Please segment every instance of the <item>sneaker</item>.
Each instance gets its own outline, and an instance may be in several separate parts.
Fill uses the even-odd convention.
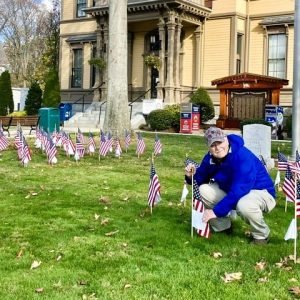
[[[269,243],[269,238],[263,239],[258,239],[252,238],[251,243],[251,244],[260,245],[265,245]]]

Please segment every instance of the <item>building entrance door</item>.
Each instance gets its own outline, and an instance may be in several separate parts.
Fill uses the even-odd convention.
[[[151,68],[151,98],[157,98],[157,85],[159,81],[159,73],[158,69],[154,68]]]

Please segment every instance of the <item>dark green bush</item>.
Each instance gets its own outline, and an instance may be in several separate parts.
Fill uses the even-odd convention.
[[[0,76],[0,115],[7,115],[8,113],[12,113],[14,110],[14,104],[12,91],[11,84],[11,80],[9,71],[5,70]]]
[[[172,121],[171,127],[177,132],[181,131],[180,130],[180,106],[179,104],[176,104],[172,105],[167,105],[164,109],[171,112],[173,116]]]
[[[173,117],[174,119],[173,114],[171,111],[164,109],[160,109],[156,110],[153,110],[148,116],[147,120],[149,125],[152,130],[163,130],[168,129],[172,127]]]
[[[271,123],[268,122],[263,119],[245,119],[240,122],[240,128],[243,133],[243,126],[246,125],[255,124],[259,124],[266,125],[272,127]]]
[[[36,115],[41,107],[42,99],[42,91],[38,83],[37,82],[33,82],[30,87],[28,93],[25,103],[25,111],[26,111],[28,115]]]
[[[206,122],[214,118],[215,116],[214,106],[212,101],[211,98],[208,93],[205,89],[200,87],[195,91],[191,97],[190,102],[196,104],[200,106],[201,122],[201,123]]]
[[[51,69],[53,70],[50,70],[47,76],[46,81],[45,88],[43,96],[42,103],[44,107],[58,107],[61,101],[60,93],[60,89],[58,73],[55,69]]]
[[[287,136],[290,137],[292,137],[292,115],[290,115],[286,117],[286,122],[284,130],[287,132]]]

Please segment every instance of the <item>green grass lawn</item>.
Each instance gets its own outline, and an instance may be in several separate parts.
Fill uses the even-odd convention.
[[[199,162],[207,150],[203,138],[198,136],[160,135],[163,146],[163,154],[154,161],[161,185],[162,200],[153,210],[152,216],[147,206],[150,158],[155,135],[148,133],[145,137],[147,152],[138,159],[135,153],[135,140],[129,150],[119,160],[111,154],[99,162],[97,157],[86,157],[78,163],[64,155],[62,151],[58,154],[58,164],[53,167],[48,165],[44,154],[32,147],[32,160],[27,168],[20,166],[15,148],[3,152],[0,161],[0,209],[1,213],[0,234],[0,299],[284,299],[292,299],[296,296],[289,291],[290,287],[300,286],[299,264],[285,258],[293,254],[293,241],[285,242],[283,238],[293,216],[293,204],[288,204],[288,211],[284,213],[284,197],[281,192],[278,196],[278,206],[266,218],[271,230],[271,242],[266,246],[250,246],[245,233],[249,227],[238,218],[233,222],[234,232],[230,237],[222,233],[212,234],[210,240],[198,237],[191,238],[190,221],[190,202],[184,207],[179,204],[184,177],[184,161],[186,153]],[[241,280],[227,283],[223,281],[225,273],[242,272]],[[31,268],[33,261],[41,264],[36,268]],[[213,253],[221,253],[223,257],[215,258]],[[273,170],[271,174],[274,179],[277,170]],[[289,145],[285,145],[284,150],[289,151]],[[284,257],[286,262],[278,264]],[[278,149],[275,145],[272,154]]]

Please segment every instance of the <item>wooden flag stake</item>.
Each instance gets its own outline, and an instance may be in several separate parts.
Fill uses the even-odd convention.
[[[193,221],[192,223],[193,219],[192,221],[193,213],[193,207],[194,191],[194,176],[193,172],[194,173],[192,169],[192,191],[191,195],[192,193],[191,202],[191,238],[193,238]]]

